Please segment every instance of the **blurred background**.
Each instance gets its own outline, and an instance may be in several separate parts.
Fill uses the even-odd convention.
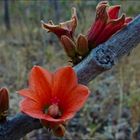
[[[12,116],[19,111],[18,104],[21,98],[16,92],[18,90],[27,87],[27,79],[29,70],[31,69],[33,65],[40,65],[52,71],[59,67],[67,64],[68,59],[63,49],[56,36],[51,33],[48,33],[41,28],[41,19],[48,23],[48,20],[52,20],[56,25],[60,22],[66,21],[71,18],[71,8],[76,6],[79,22],[79,24],[76,30],[75,36],[81,33],[86,35],[95,17],[95,10],[97,3],[101,0],[1,0],[0,3],[0,76],[0,87],[7,86],[10,92],[10,115]],[[140,56],[140,48],[138,47],[131,52],[129,56],[127,56],[120,61],[118,65],[111,70],[104,73],[89,83],[92,94],[82,110],[71,120],[67,127],[67,132],[65,138],[57,138],[48,133],[46,129],[35,130],[23,138],[23,140],[57,140],[61,139],[87,140],[89,139],[94,140],[140,140],[139,134],[140,128],[139,124],[140,122],[140,62],[139,58]],[[109,0],[110,5],[118,4],[122,5],[121,9],[121,13],[124,12],[129,16],[136,17],[140,12],[140,0]]]

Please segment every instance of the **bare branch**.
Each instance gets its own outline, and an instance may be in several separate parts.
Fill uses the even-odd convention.
[[[74,67],[74,68],[77,73],[79,80],[80,83],[86,84],[100,74],[105,71],[111,69],[113,65],[115,65],[118,60],[123,56],[127,54],[135,47],[140,43],[140,15],[139,15],[126,27],[122,30],[113,36],[106,42],[105,43],[98,46],[98,47],[91,51],[91,53],[79,64]],[[35,119],[32,118],[23,114],[20,113],[11,119],[10,119],[5,123],[0,125],[0,140],[17,140],[25,135],[35,129],[41,128],[42,127],[39,120]]]

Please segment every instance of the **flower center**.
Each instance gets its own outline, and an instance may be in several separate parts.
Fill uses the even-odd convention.
[[[54,97],[50,100],[51,104],[51,105],[45,107],[44,112],[46,114],[47,114],[56,119],[60,118],[62,116],[62,112],[59,107],[59,102],[61,101],[57,98],[59,97],[54,96],[56,97]]]
[[[51,105],[47,108],[45,110],[45,114],[47,114],[56,119],[60,117],[61,117],[62,114],[60,110],[58,105],[57,104],[53,104]]]

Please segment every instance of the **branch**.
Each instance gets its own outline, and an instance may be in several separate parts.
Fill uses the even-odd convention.
[[[103,44],[99,45],[98,47],[91,51],[91,53],[79,64],[74,67],[75,72],[76,71],[80,83],[86,84],[97,76],[103,72],[112,68],[121,57],[129,53],[135,47],[140,43],[140,15],[139,15],[126,27],[122,30],[113,36],[107,41]],[[21,113],[20,113],[11,119],[10,119],[5,123],[0,125],[0,140],[17,140],[25,135],[35,129],[38,129],[42,127],[39,120],[35,119]]]
[[[42,125],[41,125],[39,120],[37,119],[32,118],[24,114],[20,113],[18,113],[15,117],[10,119],[5,123],[0,125],[0,140],[18,140],[22,137],[26,135],[28,133],[35,129],[38,129],[42,127]]]

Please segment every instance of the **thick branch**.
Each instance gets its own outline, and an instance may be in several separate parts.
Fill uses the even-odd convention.
[[[110,69],[121,57],[127,54],[135,47],[140,43],[140,15],[139,15],[126,27],[122,30],[109,39],[108,41],[103,44],[99,45],[98,47],[91,51],[91,52],[81,63],[74,67],[75,71],[77,72],[78,78],[80,83],[87,84],[89,81],[93,79],[98,75],[105,71]],[[9,121],[5,123],[0,125],[0,140],[17,140],[25,135],[35,129],[41,128],[41,125],[39,120],[31,118],[31,117],[19,113],[14,117],[13,118],[8,120]]]

